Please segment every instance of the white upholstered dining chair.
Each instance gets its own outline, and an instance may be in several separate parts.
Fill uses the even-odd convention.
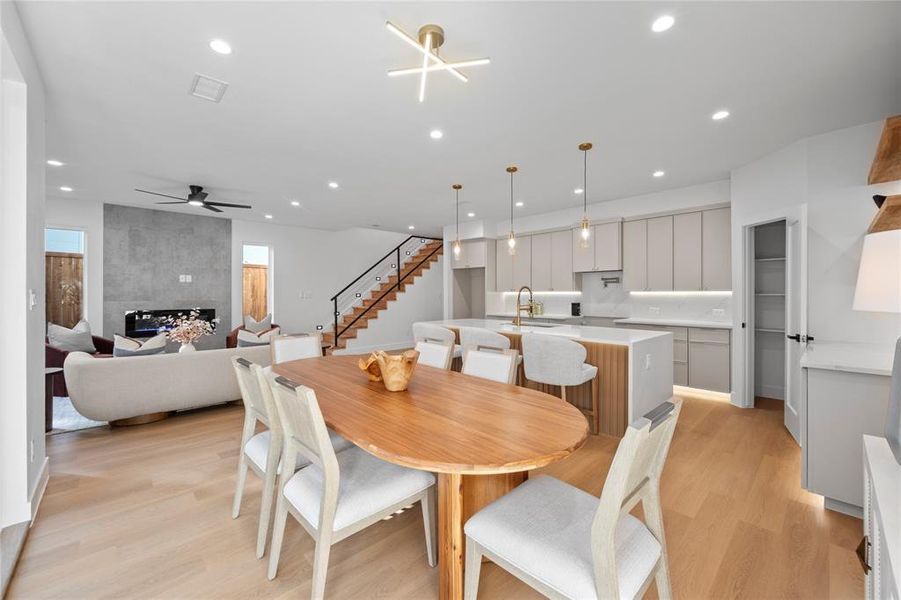
[[[272,340],[270,345],[272,358],[272,364],[307,358],[322,356],[322,335],[317,331],[316,333],[307,333],[288,335],[281,335],[276,337]]]
[[[494,348],[502,350],[506,350],[511,348],[511,340],[504,335],[488,329],[473,327],[460,327],[460,345],[462,346],[464,354],[467,348],[475,346],[479,346],[485,348]],[[517,361],[517,366],[522,364],[522,355],[518,352]]]
[[[285,467],[279,475],[279,488],[268,575],[270,580],[276,576],[287,516],[289,512],[315,540],[312,581],[312,599],[320,599],[324,595],[330,546],[415,502],[421,502],[425,530],[428,564],[434,567],[436,562],[435,476],[428,472],[402,467],[379,459],[357,447],[336,454],[329,443],[325,423],[314,391],[270,373],[268,377],[279,413],[284,432]],[[312,464],[294,473],[296,455],[305,456]]]
[[[442,369],[450,369],[453,361],[453,345],[444,341],[431,339],[425,339],[416,342],[415,350],[419,352],[418,364],[422,364]]]
[[[265,375],[269,370],[240,357],[234,357],[232,361],[242,396],[245,414],[235,493],[233,502],[232,517],[237,518],[239,514],[248,470],[252,471],[263,480],[263,485],[256,551],[257,559],[265,555],[265,546],[271,521],[271,512],[277,473],[280,469],[283,443],[281,425],[270,387]],[[352,444],[336,433],[329,431],[329,438],[336,452],[349,448]],[[303,457],[297,457],[296,468],[300,468],[310,463]],[[260,433],[255,433],[258,421],[268,428]]]
[[[419,323],[413,323],[412,328],[414,342],[430,340],[438,340],[450,344],[453,352],[452,359],[462,358],[462,346],[456,343],[456,337],[453,331],[445,327],[428,323],[417,322]]]
[[[463,360],[462,373],[468,375],[510,384],[515,383],[519,355],[517,351],[513,349],[502,350],[491,347],[476,346],[465,346]]]
[[[584,345],[563,337],[540,334],[524,334],[521,339],[525,378],[536,383],[559,386],[562,400],[566,400],[566,386],[576,386],[591,381],[591,410],[579,408],[588,418],[592,432],[596,431],[596,425],[599,415],[599,399],[597,375],[598,367],[585,363],[587,351]]]
[[[656,578],[658,596],[662,599],[672,598],[659,490],[660,478],[681,408],[681,399],[672,399],[631,424],[619,445],[599,498],[547,475],[529,480],[471,517],[465,525],[466,553],[464,599],[474,600],[477,595],[482,555],[548,597],[555,599],[639,599]],[[640,502],[645,516],[644,523],[629,513]]]

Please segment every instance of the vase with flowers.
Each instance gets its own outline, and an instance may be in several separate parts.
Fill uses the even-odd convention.
[[[218,319],[208,321],[201,318],[199,311],[191,310],[188,314],[180,313],[175,316],[168,317],[162,324],[166,330],[166,334],[169,339],[181,344],[179,353],[191,352],[195,351],[194,342],[206,335],[211,335],[215,332]]]

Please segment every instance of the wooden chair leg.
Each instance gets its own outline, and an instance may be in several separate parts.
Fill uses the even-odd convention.
[[[273,497],[276,481],[275,468],[271,472],[267,472],[264,478],[263,489],[262,494],[256,553],[257,558],[262,558],[265,553],[265,547],[270,527],[273,501]]]
[[[600,411],[599,407],[600,403],[599,390],[599,382],[598,375],[591,380],[591,395],[592,417],[592,421],[590,425],[591,432],[596,435],[599,431],[599,427]]]
[[[232,517],[233,519],[238,517],[240,513],[240,507],[241,505],[248,467],[246,463],[246,458],[242,447],[239,460],[236,486],[233,503]]]
[[[331,532],[321,532],[316,541],[316,545],[314,555],[311,598],[314,600],[323,600],[327,576],[328,564],[330,554],[331,542]]]
[[[567,401],[566,394],[566,386],[562,385],[560,387],[561,395],[561,399],[565,401]]]
[[[478,544],[471,539],[466,538],[466,553],[464,573],[464,600],[476,600],[478,594],[478,590],[482,557],[482,553]]]
[[[420,500],[423,515],[428,563],[430,567],[435,567],[437,563],[437,547],[436,502],[436,490],[434,485],[426,491],[425,497]]]
[[[273,532],[270,550],[270,558],[268,572],[268,580],[274,579],[277,573],[280,554],[286,523],[288,511],[287,506],[287,502],[280,492],[277,504],[275,520],[273,526]]]

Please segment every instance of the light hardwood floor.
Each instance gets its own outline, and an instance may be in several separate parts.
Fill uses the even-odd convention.
[[[9,598],[308,598],[313,545],[311,538],[289,519],[278,579],[268,582],[265,561],[254,558],[260,483],[250,475],[242,513],[236,521],[229,518],[243,414],[240,406],[226,406],[199,411],[149,425],[113,430],[104,428],[56,435],[47,439],[52,478],[8,592]],[[662,492],[674,595],[678,598],[861,598],[864,580],[853,551],[862,534],[862,521],[824,510],[821,498],[800,490],[798,449],[783,427],[781,404],[763,400],[759,409],[741,410],[723,402],[687,397],[663,477]],[[427,565],[419,507],[344,540],[332,549],[326,593],[329,598],[436,598],[438,572]],[[598,495],[618,440],[596,436],[570,458],[542,470]],[[480,598],[520,599],[539,596],[492,564],[482,569]]]

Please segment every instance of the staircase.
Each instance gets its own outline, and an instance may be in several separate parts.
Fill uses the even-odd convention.
[[[416,279],[433,266],[443,254],[443,240],[418,236],[410,236],[332,298],[335,321],[333,331],[323,333],[323,341],[331,346],[328,353],[338,349],[345,349],[349,341],[356,338],[360,330],[366,329],[374,319],[411,286],[415,284]]]

